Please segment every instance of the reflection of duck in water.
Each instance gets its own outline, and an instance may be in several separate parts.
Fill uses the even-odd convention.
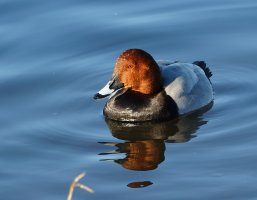
[[[211,108],[213,104],[209,104],[209,105],[198,111],[171,121],[161,122],[129,123],[115,121],[106,119],[107,124],[111,131],[113,136],[119,139],[129,141],[122,143],[112,143],[100,142],[102,143],[112,145],[118,148],[112,153],[126,153],[126,157],[122,159],[115,159],[114,161],[122,166],[127,169],[134,170],[151,170],[156,169],[161,162],[165,159],[164,153],[165,149],[165,142],[173,143],[186,142],[195,136],[191,135],[196,132],[199,128],[201,126],[208,123],[201,118],[202,114]],[[104,154],[109,154],[107,153],[101,153]]]
[[[129,142],[115,144],[116,145],[121,153],[125,153],[127,154],[125,159],[119,159],[115,160],[116,163],[121,164],[124,168],[132,170],[152,170],[158,167],[158,164],[162,162],[164,159],[165,144],[164,144],[163,140],[145,140],[141,141]]]

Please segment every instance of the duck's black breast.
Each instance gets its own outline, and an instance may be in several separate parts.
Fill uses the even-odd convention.
[[[148,95],[137,92],[130,90],[123,89],[119,91],[112,97],[109,100],[106,104],[104,110],[104,114],[107,118],[119,121],[128,121],[135,122],[157,120],[164,120],[173,118],[178,116],[178,109],[176,104],[172,98],[166,94],[164,90],[154,95]]]

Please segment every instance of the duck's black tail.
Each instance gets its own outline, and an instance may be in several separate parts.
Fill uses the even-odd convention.
[[[192,63],[198,66],[204,71],[206,76],[207,76],[207,77],[209,80],[212,75],[212,73],[210,69],[208,68],[210,67],[207,67],[205,62],[203,61],[196,61]]]

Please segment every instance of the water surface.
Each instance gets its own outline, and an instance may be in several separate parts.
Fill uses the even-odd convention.
[[[239,1],[235,0],[215,1],[192,0],[164,1],[94,1],[67,0],[60,2],[46,1],[38,2],[27,0],[20,1],[14,0],[8,1],[0,0],[0,131],[0,198],[9,200],[20,199],[66,199],[70,184],[75,176],[85,171],[88,175],[80,181],[94,189],[95,193],[91,194],[79,189],[75,190],[74,199],[228,199],[256,199],[257,137],[256,133],[257,67],[257,25],[257,4],[254,0]],[[213,73],[212,81],[215,92],[214,104],[208,111],[161,124],[148,124],[132,126],[108,123],[101,114],[105,101],[94,101],[92,97],[110,78],[116,57],[127,48],[141,48],[149,52],[158,60],[176,60],[192,62],[196,60],[206,60]]]

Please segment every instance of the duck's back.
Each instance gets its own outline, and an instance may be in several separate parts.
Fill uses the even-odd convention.
[[[162,74],[164,81],[164,85],[166,93],[175,101],[178,107],[179,114],[184,114],[198,109],[210,103],[213,99],[213,90],[208,75],[204,70],[205,70],[201,65],[201,67],[195,64],[187,63],[173,62],[175,63],[163,62],[158,62],[161,69]],[[209,70],[208,68],[205,69]]]

